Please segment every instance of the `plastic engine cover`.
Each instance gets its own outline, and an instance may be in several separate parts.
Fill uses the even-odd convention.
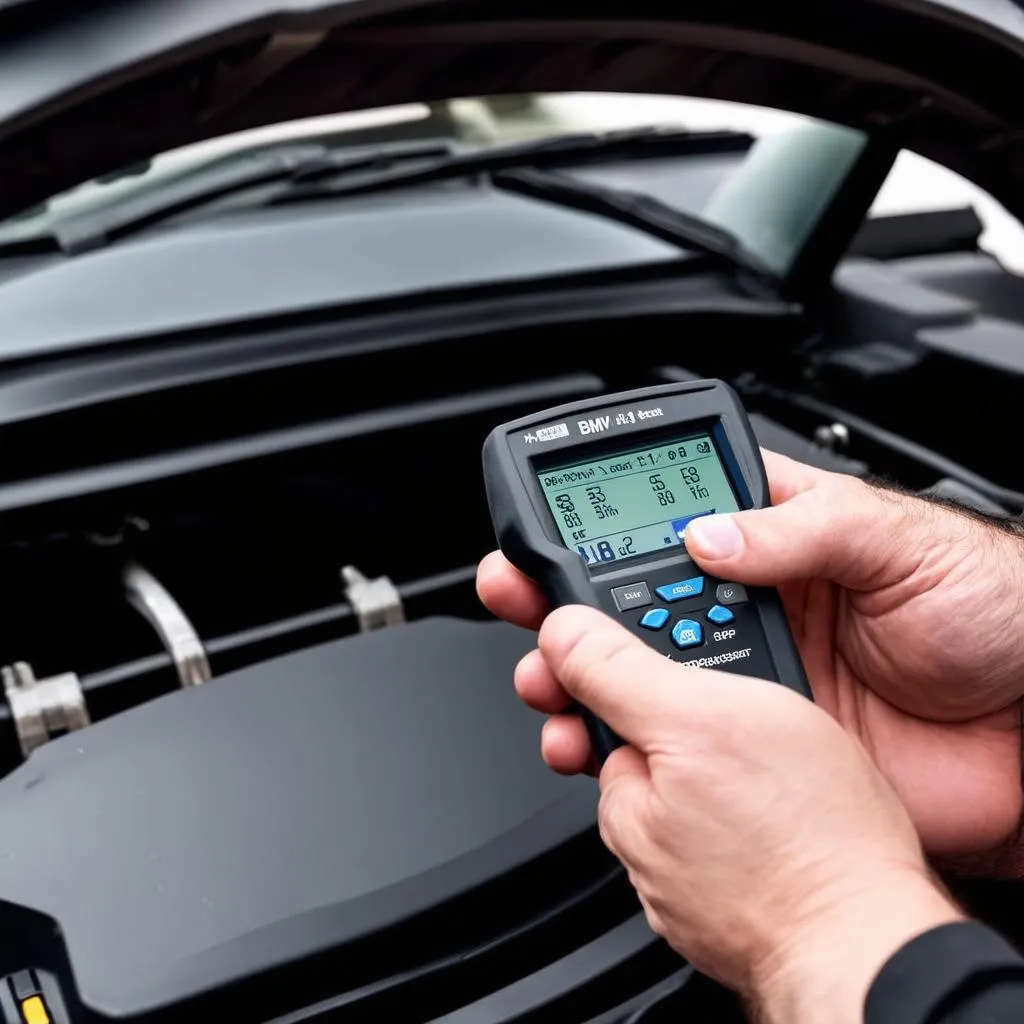
[[[251,667],[160,699],[50,743],[0,783],[0,899],[50,915],[61,928],[77,992],[87,1007],[112,1016],[132,1016],[294,959],[359,938],[496,877],[593,825],[596,795],[593,786],[553,776],[537,757],[540,718],[518,703],[510,683],[514,664],[534,641],[526,632],[498,623],[430,619],[334,642]]]

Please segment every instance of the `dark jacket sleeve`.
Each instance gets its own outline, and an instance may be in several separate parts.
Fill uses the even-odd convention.
[[[976,922],[962,922],[942,926],[925,933],[898,950],[884,966],[870,987],[865,1006],[865,1024],[1021,1024],[1024,1020],[1024,958],[994,931]]]

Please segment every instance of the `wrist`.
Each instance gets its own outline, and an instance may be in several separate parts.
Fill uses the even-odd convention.
[[[964,915],[922,868],[899,868],[867,878],[860,885],[846,885],[834,894],[819,893],[814,906],[798,926],[785,935],[754,970],[748,994],[766,1024],[819,1024],[823,1007],[828,1007],[828,1019],[835,1024],[862,1024],[865,999],[872,982],[892,955],[914,938],[938,926],[964,919]]]

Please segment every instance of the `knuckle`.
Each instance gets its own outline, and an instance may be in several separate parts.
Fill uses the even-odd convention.
[[[613,784],[603,791],[599,800],[597,816],[599,833],[604,844],[632,871],[643,858],[642,854],[645,846],[647,833],[637,801],[631,798],[632,789]]]
[[[609,794],[603,793],[599,801],[597,818],[600,837],[607,848],[621,859],[627,860],[628,856],[622,845],[621,808]]]
[[[565,658],[562,671],[568,679],[577,684],[577,688],[585,691],[596,681],[608,675],[629,668],[635,658],[637,641],[624,630],[615,628],[590,631],[582,636]]]
[[[651,656],[650,649],[642,645],[639,641],[623,631],[623,636],[609,646],[607,653],[599,667],[600,671],[613,678],[634,678],[640,675]]]

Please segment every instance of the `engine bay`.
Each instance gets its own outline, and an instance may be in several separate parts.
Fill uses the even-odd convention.
[[[681,989],[690,972],[645,927],[624,878],[597,841],[593,788],[548,774],[535,755],[540,721],[516,703],[509,680],[531,637],[490,619],[474,595],[475,562],[494,545],[480,477],[480,443],[494,424],[558,403],[646,385],[715,375],[739,389],[762,446],[835,472],[879,476],[1000,516],[1024,509],[1020,469],[944,414],[968,395],[987,395],[988,425],[1007,423],[1017,374],[1006,341],[1022,332],[1020,283],[983,254],[957,251],[925,260],[864,255],[848,261],[822,309],[807,311],[741,295],[715,275],[673,281],[656,293],[643,281],[618,310],[581,313],[578,294],[546,295],[547,316],[500,323],[501,296],[487,312],[464,308],[458,330],[438,306],[392,317],[387,329],[370,317],[283,325],[197,342],[67,356],[9,369],[0,380],[0,561],[4,581],[0,651],[6,700],[0,707],[0,909],[26,941],[0,943],[0,974],[36,985],[82,1019],[178,1020],[186,1008],[260,1020],[370,1020],[392,1010],[408,1021],[513,1019],[493,1006],[522,1005],[520,1019],[555,1020],[570,993],[594,1020],[618,1020]]]
[[[391,622],[442,614],[480,620],[485,615],[472,589],[476,562],[493,544],[479,470],[480,442],[494,423],[546,406],[634,386],[704,375],[701,371],[666,364],[617,370],[597,361],[581,369],[572,354],[614,326],[579,326],[433,345],[429,361],[403,351],[398,379],[389,372],[395,353],[364,357],[122,400],[11,425],[8,445],[36,475],[16,480],[11,458],[0,499],[8,525],[0,557],[7,580],[2,663],[26,663],[38,680],[74,671],[94,722],[179,688],[187,672],[175,663],[170,634],[194,634],[181,643],[209,663],[199,674],[213,678],[307,646],[359,632],[361,615],[373,615],[375,602],[394,605]],[[867,464],[774,417],[753,413],[762,444],[829,467],[864,474]],[[723,349],[734,346],[728,323],[686,324],[687,333],[716,335]],[[513,350],[535,376],[517,381],[495,351]],[[671,347],[672,320],[650,324],[651,349]],[[6,729],[2,763],[8,771],[21,759],[13,730]],[[26,502],[57,487],[80,492],[62,501]],[[360,401],[384,390],[381,406],[359,409]],[[110,486],[131,474],[139,483]],[[387,578],[375,591],[365,582]]]

